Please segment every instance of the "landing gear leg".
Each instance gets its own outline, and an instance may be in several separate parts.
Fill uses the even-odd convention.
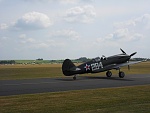
[[[107,77],[111,77],[112,76],[112,72],[111,71],[107,71],[106,74]]]
[[[119,76],[120,78],[124,78],[125,74],[122,70],[121,72],[119,68]]]
[[[73,80],[76,80],[76,75],[74,75]]]

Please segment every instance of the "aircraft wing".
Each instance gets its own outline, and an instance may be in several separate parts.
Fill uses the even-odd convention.
[[[114,64],[116,65],[112,66],[112,68],[117,69],[117,68],[129,65],[136,64],[144,61],[132,61],[128,62],[119,64]]]

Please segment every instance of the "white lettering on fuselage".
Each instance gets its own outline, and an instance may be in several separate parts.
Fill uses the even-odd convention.
[[[100,63],[92,63],[91,66],[92,71],[99,70],[97,69],[103,68],[102,62],[98,62]]]

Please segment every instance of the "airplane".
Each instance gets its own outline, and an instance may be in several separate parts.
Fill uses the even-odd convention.
[[[124,78],[125,74],[124,72],[120,70],[120,67],[124,66],[128,66],[128,70],[130,70],[130,66],[128,65],[130,65],[142,62],[143,61],[130,61],[129,63],[130,58],[136,54],[138,52],[135,52],[130,55],[126,54],[126,52],[120,48],[120,49],[122,52],[122,54],[112,55],[114,56],[105,57],[104,54],[101,58],[99,57],[94,58],[89,61],[82,64],[78,66],[75,66],[71,60],[69,59],[65,59],[62,65],[62,71],[65,76],[73,76],[73,80],[76,80],[76,76],[79,74],[92,73],[97,73],[106,71],[106,75],[107,77],[111,77],[112,76],[112,72],[110,70],[114,69],[119,70],[119,76],[120,78]]]

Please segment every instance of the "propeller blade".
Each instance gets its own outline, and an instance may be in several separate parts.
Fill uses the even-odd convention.
[[[126,54],[125,50],[124,52],[121,48],[119,49],[123,52],[122,53]]]
[[[130,57],[136,54],[138,52],[135,52],[131,54]]]

